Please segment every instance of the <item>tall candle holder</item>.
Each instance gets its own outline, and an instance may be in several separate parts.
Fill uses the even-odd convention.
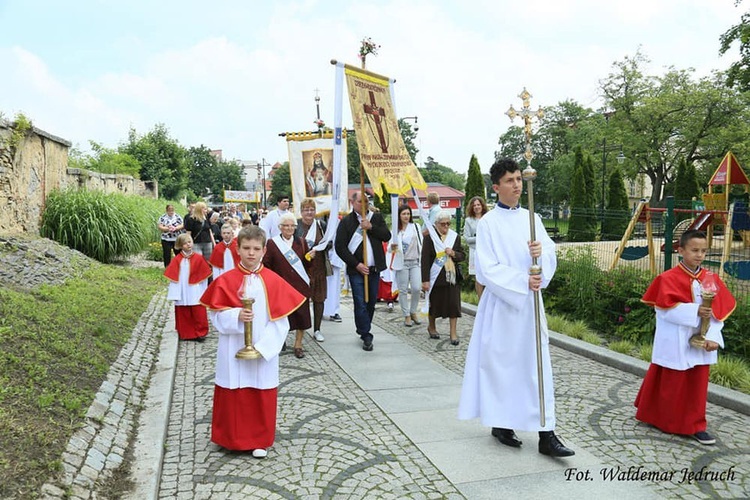
[[[245,346],[238,351],[235,356],[238,359],[249,360],[261,358],[261,353],[253,347],[253,322],[244,322],[244,336]],[[249,279],[251,275],[246,276],[242,286],[238,291],[238,295],[243,305],[243,310],[252,310],[255,299],[247,296],[247,291],[249,284]]]
[[[705,307],[711,308],[714,299],[718,290],[715,280],[714,274],[710,272],[706,272],[703,279],[700,284],[701,286],[702,306]],[[689,340],[690,346],[700,349],[705,349],[706,334],[710,325],[710,317],[706,318],[701,318],[699,333],[693,335]]]

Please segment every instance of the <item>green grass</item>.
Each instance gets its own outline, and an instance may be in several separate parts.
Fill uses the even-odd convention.
[[[571,321],[563,316],[559,316],[548,314],[547,317],[548,328],[551,330],[579,340],[595,345],[602,345],[602,338],[592,330],[582,320]]]
[[[462,302],[465,302],[474,305],[478,305],[478,300],[479,302],[478,296],[475,291],[471,291],[461,290],[461,298]]]
[[[720,356],[716,365],[711,366],[709,380],[716,384],[750,393],[750,366],[743,360],[729,356]]]
[[[632,356],[636,348],[635,344],[629,341],[625,340],[620,340],[609,343],[608,348],[613,351],[624,354],[630,355]]]
[[[132,330],[147,307],[154,293],[164,287],[161,268],[129,269],[93,263],[80,278],[74,278],[59,286],[44,286],[31,292],[9,288],[0,288],[0,498],[32,498],[37,496],[40,486],[61,466],[59,459],[70,437],[82,421],[95,394]]]
[[[652,357],[653,345],[649,343],[645,343],[638,346],[638,356],[642,361],[650,362]]]

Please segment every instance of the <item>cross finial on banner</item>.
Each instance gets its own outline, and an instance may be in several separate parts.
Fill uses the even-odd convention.
[[[513,121],[516,116],[520,116],[524,122],[524,130],[526,150],[525,149],[524,157],[529,165],[533,156],[531,149],[531,137],[532,133],[531,126],[531,122],[534,117],[541,119],[544,115],[543,109],[541,107],[534,111],[530,110],[530,100],[532,96],[524,87],[523,92],[517,96],[522,99],[523,106],[520,111],[516,111],[511,104],[506,114]]]

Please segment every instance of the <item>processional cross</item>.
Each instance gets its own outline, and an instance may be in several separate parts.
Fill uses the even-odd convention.
[[[383,107],[378,107],[375,101],[374,91],[369,91],[370,104],[366,103],[364,105],[364,112],[367,114],[372,115],[378,134],[379,143],[382,153],[388,153],[388,148],[384,132],[382,126],[382,122],[385,118],[385,111]]]
[[[518,97],[522,98],[523,105],[520,111],[516,111],[511,105],[505,114],[513,121],[516,116],[520,116],[524,120],[525,150],[524,157],[527,163],[526,168],[522,171],[522,175],[527,184],[528,208],[530,216],[530,241],[536,241],[533,181],[536,177],[536,171],[531,165],[533,154],[531,150],[531,140],[532,130],[531,123],[533,118],[541,119],[544,115],[542,108],[532,111],[530,105],[531,94],[524,88],[522,92]],[[542,348],[540,313],[540,294],[538,290],[533,293],[534,300],[536,347],[538,386],[540,415],[540,424],[543,428],[546,423],[544,395]],[[538,259],[534,256],[529,271],[529,275],[541,275],[543,269],[538,264]]]

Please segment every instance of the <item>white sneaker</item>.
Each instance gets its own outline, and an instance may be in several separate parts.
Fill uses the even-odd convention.
[[[325,338],[322,333],[318,330],[319,331],[315,331],[313,335],[314,339],[319,342],[324,342]]]
[[[254,458],[261,459],[266,457],[267,455],[267,450],[265,449],[256,449],[252,451],[252,455]]]

